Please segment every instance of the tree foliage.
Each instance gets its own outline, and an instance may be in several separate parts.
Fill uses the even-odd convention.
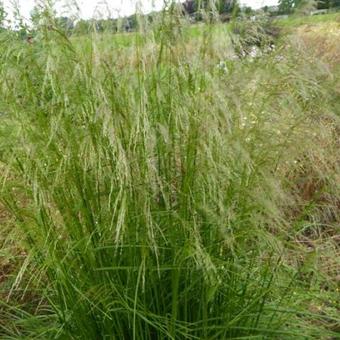
[[[340,0],[321,0],[317,1],[313,0],[279,0],[279,13],[282,14],[290,14],[296,11],[300,12],[302,14],[306,12],[310,11],[315,8],[320,9],[328,9],[340,6]]]
[[[5,22],[6,20],[7,14],[6,12],[2,1],[0,1],[0,29],[3,29],[4,27]]]
[[[186,0],[183,4],[184,11],[188,14],[191,15],[195,14],[201,10],[207,11],[214,10],[212,11],[217,11],[220,15],[222,14],[231,13],[234,11],[235,7],[239,8],[239,4],[237,0],[218,0],[214,1],[204,0]]]
[[[282,14],[289,14],[293,12],[297,5],[299,1],[300,0],[279,0],[279,13]]]

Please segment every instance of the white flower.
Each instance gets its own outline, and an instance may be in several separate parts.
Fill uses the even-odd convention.
[[[275,60],[280,62],[284,60],[284,56],[280,55],[279,55],[275,57]]]
[[[217,65],[216,67],[220,70],[226,73],[228,73],[228,68],[225,61],[220,61]]]
[[[256,46],[252,46],[249,54],[250,57],[255,58],[260,55],[260,51]]]

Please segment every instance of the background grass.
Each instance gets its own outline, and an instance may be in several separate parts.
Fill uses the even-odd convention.
[[[330,13],[319,15],[305,15],[307,16],[292,15],[287,18],[285,18],[277,20],[277,22],[280,26],[287,27],[297,27],[306,24],[316,24],[323,23],[328,24],[332,22],[335,22],[339,20],[339,13],[335,12],[334,13]]]
[[[339,331],[338,305],[339,141],[339,78],[337,57],[320,51],[316,42],[303,30],[282,36],[275,51],[260,58],[235,59],[227,28],[222,25],[191,26],[176,13],[169,11],[152,26],[128,35],[93,35],[68,39],[61,31],[43,28],[32,46],[6,33],[1,36],[0,77],[1,107],[1,220],[2,226],[0,332],[4,338],[157,339],[298,338],[336,338]],[[330,39],[326,49],[334,52],[336,41]],[[330,17],[326,24],[339,25]]]

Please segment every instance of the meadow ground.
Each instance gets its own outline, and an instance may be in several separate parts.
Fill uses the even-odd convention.
[[[259,57],[236,58],[230,36],[230,26],[220,24],[192,26],[174,13],[165,13],[149,28],[142,21],[140,33],[121,35],[98,34],[69,38],[57,30],[41,29],[32,45],[8,33],[1,34],[0,79],[0,154],[1,184],[0,207],[0,337],[6,339],[269,339],[337,339],[340,333],[339,304],[339,213],[340,209],[339,134],[340,90],[339,15],[289,19],[279,22],[282,31],[274,50]]]

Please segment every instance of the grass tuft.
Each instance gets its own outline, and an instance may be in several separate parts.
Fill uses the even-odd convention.
[[[339,330],[337,235],[339,223],[339,169],[338,154],[339,112],[338,69],[306,48],[304,33],[281,36],[275,50],[258,57],[235,58],[229,30],[217,23],[192,28],[177,12],[169,10],[153,25],[133,34],[92,34],[68,38],[58,27],[42,28],[33,44],[28,44],[10,33],[2,33],[0,64],[0,155],[1,193],[0,222],[6,227],[1,235],[0,282],[2,300],[0,304],[0,334],[6,338],[155,339],[198,339],[333,338]]]

